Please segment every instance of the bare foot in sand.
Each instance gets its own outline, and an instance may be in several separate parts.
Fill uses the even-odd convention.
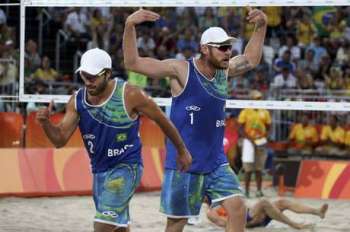
[[[323,204],[320,209],[319,212],[320,219],[321,217],[322,219],[325,218],[325,215],[328,209],[328,204]]]

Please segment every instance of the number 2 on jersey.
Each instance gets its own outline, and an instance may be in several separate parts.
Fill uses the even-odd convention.
[[[93,147],[94,149],[94,145],[92,141],[88,141],[87,143],[89,148],[89,152],[92,154],[94,154]]]

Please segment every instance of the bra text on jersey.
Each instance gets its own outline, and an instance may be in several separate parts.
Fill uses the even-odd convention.
[[[127,145],[123,145],[125,146],[119,149],[108,149],[108,157],[112,157],[116,156],[121,155],[129,148],[133,147],[135,145],[131,144],[125,144]]]

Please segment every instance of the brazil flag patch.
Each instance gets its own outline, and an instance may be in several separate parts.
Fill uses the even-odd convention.
[[[125,133],[119,133],[121,134],[117,134],[116,137],[117,142],[122,142],[126,140],[127,140],[127,134]]]

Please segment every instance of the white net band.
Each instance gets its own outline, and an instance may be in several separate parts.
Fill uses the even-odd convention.
[[[113,0],[115,1],[109,0],[49,0],[51,1],[43,0],[24,0],[23,4],[27,6],[106,6],[104,7],[111,6],[134,7],[147,6],[157,7],[182,6],[222,6],[220,7],[229,6],[296,6],[319,6],[324,5],[339,6],[350,5],[350,0],[289,0],[285,1],[275,0],[211,0],[195,0],[191,1],[183,0]]]

